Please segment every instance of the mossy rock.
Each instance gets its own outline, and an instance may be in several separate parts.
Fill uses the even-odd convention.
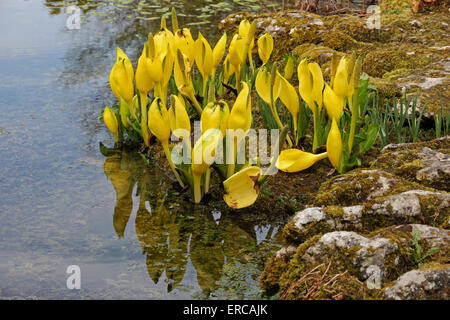
[[[326,70],[330,52],[337,50],[339,54],[350,53],[354,50],[365,58],[363,69],[371,78],[371,84],[377,85],[382,96],[389,97],[400,96],[403,88],[407,89],[409,95],[419,95],[419,107],[427,106],[426,117],[440,109],[442,99],[444,108],[448,108],[446,101],[450,101],[450,80],[448,76],[448,43],[447,38],[450,19],[447,6],[441,6],[429,12],[413,15],[409,9],[411,0],[390,0],[382,2],[381,29],[368,29],[365,18],[349,14],[321,17],[304,11],[292,10],[259,14],[239,13],[229,16],[220,23],[220,27],[234,33],[242,19],[258,20],[258,36],[264,32],[272,33],[275,43],[272,60],[280,60],[286,54],[292,52],[299,58],[309,57],[313,60],[319,60],[319,57],[325,58],[323,69]]]
[[[411,44],[404,44],[392,43],[380,45],[380,43],[374,42],[371,46],[367,46],[364,51],[365,55],[365,62],[363,65],[363,71],[367,73],[369,76],[383,78],[385,74],[389,74],[394,70],[402,70],[403,74],[401,75],[409,75],[408,70],[424,67],[433,61],[428,49],[424,48],[419,45]]]
[[[372,162],[371,167],[385,170],[410,181],[420,183],[426,186],[446,191],[450,191],[450,176],[448,159],[450,154],[450,137],[445,137],[431,141],[406,144],[389,145],[385,147],[380,155],[376,160]]]
[[[404,225],[392,226],[380,229],[369,234],[368,237],[380,237],[387,238],[397,243],[401,255],[407,265],[408,270],[411,270],[420,267],[419,263],[426,263],[443,264],[448,263],[448,254],[450,251],[450,231],[440,228],[433,227],[422,224],[406,224]],[[422,256],[424,260],[419,262],[414,259],[411,248],[412,248],[413,234],[417,229],[420,233],[420,238],[419,243],[421,247]],[[438,250],[431,255],[425,258],[425,254],[432,248],[438,248]]]
[[[375,238],[371,239],[360,236],[353,232],[333,232],[320,236],[316,236],[310,239],[298,247],[297,252],[290,261],[288,269],[280,278],[280,293],[288,289],[294,283],[303,277],[307,272],[320,265],[324,265],[328,268],[330,273],[335,274],[347,273],[360,281],[364,281],[371,275],[367,274],[368,264],[378,264],[383,271],[383,276],[387,281],[395,279],[403,272],[407,270],[399,259],[395,259],[398,255],[397,245],[388,239]],[[392,266],[386,263],[392,260],[396,260],[396,264]]]
[[[284,300],[299,300],[303,299],[328,300],[362,300],[370,298],[369,291],[367,287],[356,277],[346,272],[341,273],[331,272],[327,269],[327,265],[324,264],[313,268],[314,273],[307,275],[284,287],[280,294],[280,298]]]
[[[264,269],[260,276],[259,281],[260,288],[265,292],[265,295],[271,296],[277,293],[280,289],[279,284],[279,280],[282,274],[287,270],[288,266],[288,260],[282,258],[278,258],[274,257],[268,261],[265,265]]]
[[[416,223],[426,223],[431,226],[448,228],[450,220],[450,196],[446,193],[435,192],[423,190],[412,190],[387,196],[381,196],[358,205],[343,207],[339,206],[315,207],[306,209],[297,213],[285,226],[282,231],[283,241],[287,243],[298,244],[306,241],[311,237],[333,231],[356,231],[362,233],[370,233],[377,229],[395,225]]]
[[[413,0],[382,0],[380,4],[380,8],[383,13],[385,12],[392,11],[397,11],[401,10],[410,9],[411,4]]]
[[[331,178],[322,184],[313,202],[317,206],[329,206],[333,205],[342,206],[353,206],[381,196],[385,196],[399,193],[410,190],[418,189],[422,188],[419,184],[410,182],[401,178],[395,176],[387,172],[379,170],[356,169],[345,174]]]
[[[448,300],[450,297],[450,264],[441,264],[432,262],[417,270],[412,270],[404,274],[386,288],[383,295],[383,299],[394,300]]]
[[[380,299],[386,287],[390,287],[395,280],[404,273],[419,267],[419,262],[435,265],[444,265],[448,259],[450,240],[449,231],[423,225],[414,224],[408,225],[392,226],[375,231],[364,237],[352,232],[335,232],[314,236],[299,246],[287,265],[284,259],[274,259],[266,267],[263,280],[265,288],[279,289],[279,298],[284,299],[303,299],[307,298],[324,299]],[[437,246],[439,250],[420,262],[413,257],[411,249],[414,231],[419,230],[421,234],[420,243],[423,255],[431,248]],[[336,290],[331,290],[327,295],[319,278],[332,277],[336,276]],[[371,277],[376,269],[380,270],[378,286],[370,286]],[[316,280],[316,292],[312,298],[308,293]],[[313,275],[319,275],[318,279]]]

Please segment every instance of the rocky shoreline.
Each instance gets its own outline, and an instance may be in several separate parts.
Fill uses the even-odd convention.
[[[279,293],[281,299],[450,299],[450,217],[449,170],[450,136],[425,143],[387,145],[369,169],[357,169],[329,179],[323,183],[311,206],[296,213],[283,229],[283,240],[285,245],[266,265],[260,279],[260,286],[270,294]],[[402,159],[397,153],[407,153],[412,155],[410,160],[415,166],[408,165],[409,162],[397,163]],[[420,256],[414,256],[415,240],[420,244]],[[304,277],[313,271],[311,279]],[[429,153],[434,155],[430,163]],[[402,166],[407,166],[408,170],[401,170]],[[311,290],[316,292],[312,297]],[[426,255],[432,249],[432,254]]]

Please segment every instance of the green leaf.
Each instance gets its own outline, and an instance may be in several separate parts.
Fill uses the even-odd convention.
[[[363,154],[369,150],[375,142],[378,136],[379,131],[380,127],[379,125],[375,123],[371,123],[366,133],[366,139],[359,144],[359,154]]]

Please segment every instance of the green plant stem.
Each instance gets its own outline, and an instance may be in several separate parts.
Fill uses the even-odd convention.
[[[314,127],[313,142],[312,152],[315,153],[318,147],[319,141],[319,115],[320,117],[317,107],[316,110],[313,114],[313,123]]]
[[[353,143],[356,129],[356,122],[359,115],[358,113],[359,109],[357,105],[358,88],[355,88],[355,92],[352,98],[353,99],[352,108],[351,113],[352,111],[350,130],[348,143],[349,153],[350,155],[352,152]]]
[[[235,85],[237,93],[239,94],[241,86],[241,82],[240,84],[241,78],[241,68],[240,65],[238,69],[235,73],[235,77],[236,83]]]
[[[194,195],[194,202],[198,204],[201,200],[202,199],[201,186],[201,175],[193,174]]]
[[[208,91],[207,88],[208,81],[208,77],[203,78],[205,79],[202,78],[203,82],[202,93],[202,98],[203,96],[204,100],[206,100]]]
[[[184,188],[184,184],[176,169],[175,165],[172,161],[168,142],[162,142],[163,149],[167,159],[171,168],[181,187]]]
[[[205,174],[205,178],[204,189],[205,195],[209,190],[210,181],[211,173],[211,169],[210,167],[206,170]]]
[[[201,106],[195,97],[195,95],[193,95],[189,97],[189,99],[193,104],[199,116],[201,116],[202,112],[202,108]]]
[[[276,122],[280,130],[283,130],[284,128],[284,127],[280,119],[277,111],[275,106],[272,106],[271,109],[272,112]],[[288,143],[288,146],[291,147],[293,146],[293,143],[289,136],[290,135],[286,135],[286,139]]]
[[[278,154],[272,161],[270,166],[266,171],[266,172],[261,175],[258,180],[258,184],[261,186],[266,180],[270,175],[269,173],[272,172],[273,169],[276,164],[278,156]],[[285,139],[286,141],[286,136],[288,131],[288,127],[284,127],[281,131],[279,138],[277,142],[279,150],[282,149]]]
[[[233,141],[233,148],[230,148],[230,152],[232,152],[231,156],[229,157],[232,159],[232,163],[227,164],[227,178],[231,177],[234,173],[235,169],[236,156],[237,150],[237,140],[235,144]]]

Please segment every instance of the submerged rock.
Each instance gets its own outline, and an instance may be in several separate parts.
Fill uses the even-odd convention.
[[[421,300],[425,299],[430,300],[430,299],[447,300],[450,298],[450,265],[447,265],[442,268],[434,268],[426,270],[414,270],[407,272],[398,278],[392,287],[386,289],[383,296],[385,299],[400,300]]]

